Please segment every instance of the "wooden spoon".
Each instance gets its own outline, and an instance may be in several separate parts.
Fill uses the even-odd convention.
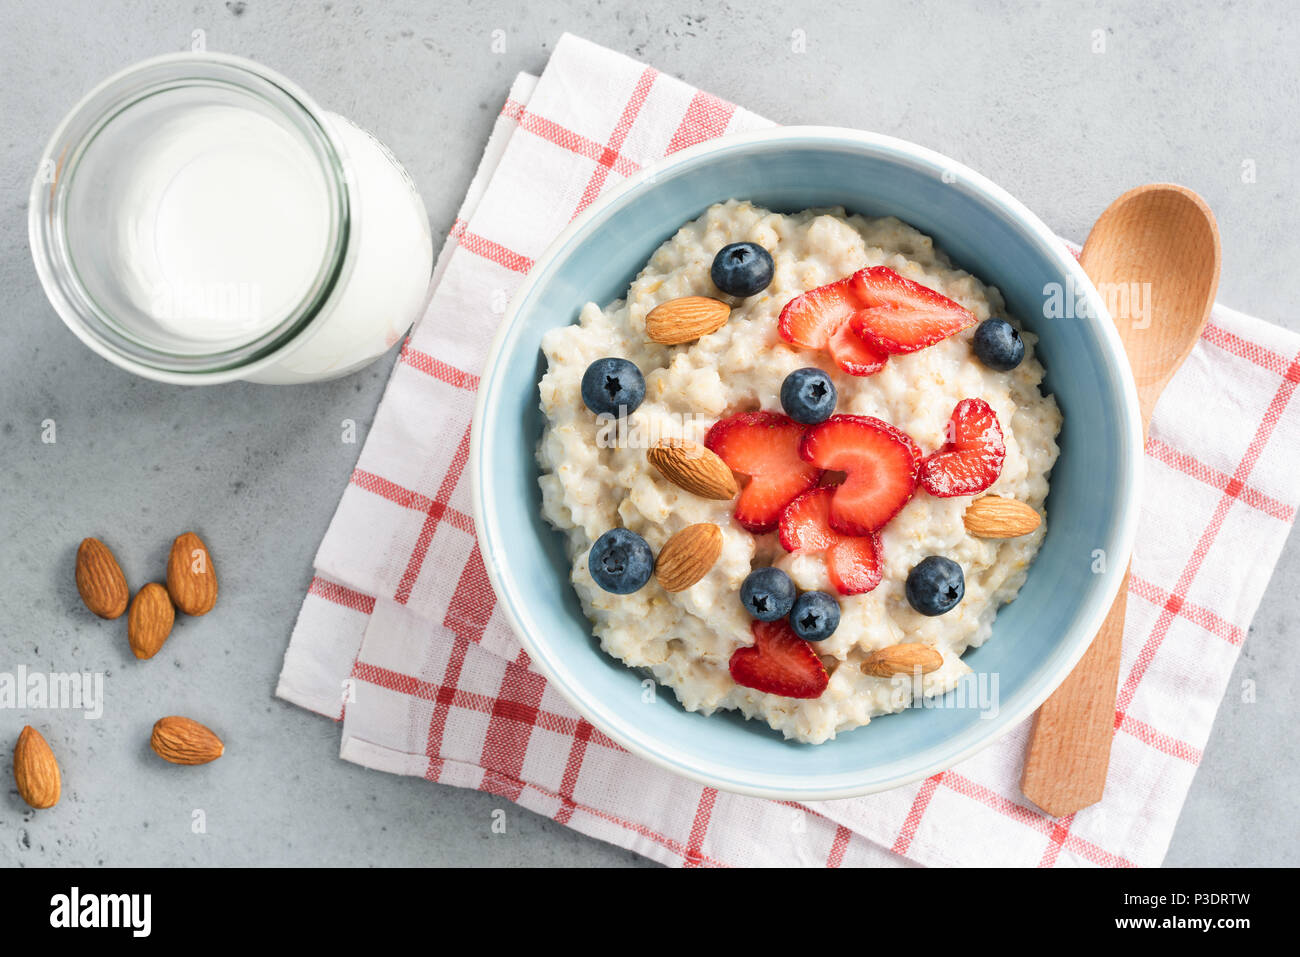
[[[1151,184],[1135,188],[1118,198],[1097,220],[1080,255],[1081,265],[1110,307],[1126,351],[1137,387],[1144,438],[1160,393],[1198,341],[1212,307],[1220,273],[1221,251],[1217,223],[1207,204],[1194,191],[1172,184]],[[1036,713],[1020,786],[1025,796],[1054,817],[1069,814],[1102,800],[1115,724],[1115,705],[1128,581],[1127,568],[1121,587],[1095,639],[1073,671]]]

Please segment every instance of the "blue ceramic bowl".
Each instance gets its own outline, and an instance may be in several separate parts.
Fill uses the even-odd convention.
[[[483,558],[504,612],[536,665],[585,718],[627,749],[667,768],[724,790],[797,801],[847,797],[895,787],[943,770],[993,742],[1030,714],[1064,679],[1094,636],[1120,584],[1136,526],[1141,433],[1137,400],[1123,349],[1102,301],[1071,254],[1037,217],[995,184],[944,156],[893,138],[842,129],[807,127],[772,130],[715,141],[679,153],[623,183],[571,224],[533,268],[508,309],[481,379],[471,447],[474,507]],[[955,262],[1002,291],[1010,310],[1039,335],[1038,353],[1048,371],[1044,389],[1054,393],[1064,414],[1060,457],[1051,479],[1049,534],[1018,598],[999,612],[991,641],[964,656],[975,672],[997,677],[997,714],[974,708],[909,709],[815,746],[787,741],[763,724],[728,713],[706,717],[682,710],[666,689],[651,706],[642,701],[641,675],[600,651],[571,587],[561,537],[541,518],[535,447],[543,427],[537,384],[545,369],[539,341],[548,329],[574,321],[582,304],[618,299],[658,245],[714,202],[740,197],[783,212],[836,204],[870,216],[895,215],[933,237]],[[1065,318],[1046,318],[1045,300],[1052,289],[1079,300]],[[1095,572],[1097,549],[1105,554],[1105,570]]]

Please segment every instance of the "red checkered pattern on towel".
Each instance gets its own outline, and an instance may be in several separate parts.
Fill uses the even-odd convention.
[[[1224,308],[1216,308],[1207,332],[1160,402],[1146,449],[1146,489],[1131,582],[1111,774],[1103,803],[1056,821],[1026,803],[1017,787],[1027,725],[963,764],[918,784],[865,798],[803,806],[735,796],[691,783],[631,756],[574,713],[535,670],[500,615],[475,541],[465,472],[473,397],[487,349],[510,293],[552,237],[608,187],[664,155],[714,136],[766,126],[766,121],[611,51],[565,35],[540,79],[517,78],[437,267],[432,303],[402,351],[354,473],[316,558],[316,572],[286,655],[278,695],[343,722],[342,757],[376,768],[490,792],[587,833],[667,863],[686,865],[1156,865],[1162,858],[1252,616],[1295,516],[1300,416],[1292,396],[1300,379],[1300,336]]]

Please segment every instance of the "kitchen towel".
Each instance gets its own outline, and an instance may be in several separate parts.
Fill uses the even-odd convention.
[[[1054,820],[1026,802],[1017,789],[1028,722],[970,760],[922,782],[864,798],[801,805],[736,796],[681,779],[622,750],[573,711],[534,669],[498,609],[474,536],[466,468],[474,394],[489,345],[511,293],[553,236],[608,188],[669,153],[719,135],[770,126],[765,120],[615,52],[566,34],[539,79],[521,74],[510,90],[464,204],[438,261],[431,303],[402,350],[350,481],[315,559],[315,574],[292,635],[277,695],[342,722],[342,757],[374,768],[487,791],[599,838],[675,865],[1158,865],[1163,856],[1215,717],[1238,652],[1297,511],[1300,413],[1292,399],[1300,374],[1300,335],[1218,306],[1201,341],[1164,394],[1146,444],[1144,497],[1131,580],[1111,771],[1104,801],[1074,815]]]

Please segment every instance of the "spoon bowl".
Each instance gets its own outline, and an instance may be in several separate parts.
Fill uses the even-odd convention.
[[[1150,184],[1130,190],[1114,202],[1096,222],[1081,252],[1080,262],[1108,304],[1114,322],[1124,342],[1142,408],[1144,427],[1148,427],[1157,397],[1198,340],[1212,306],[1220,272],[1221,250],[1217,224],[1206,202],[1192,190],[1173,184]]]

